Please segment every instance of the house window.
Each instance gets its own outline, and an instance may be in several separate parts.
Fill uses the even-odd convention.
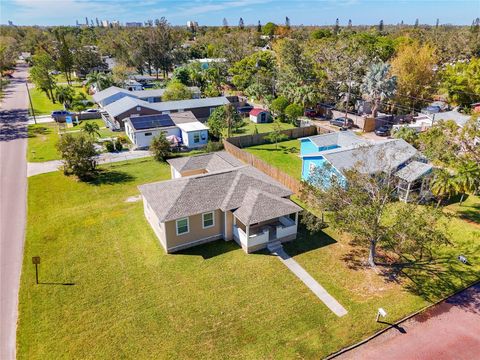
[[[194,133],[193,136],[193,142],[195,143],[199,143],[200,141],[200,134],[198,133]]]
[[[176,235],[180,235],[185,234],[189,232],[189,222],[188,218],[184,218],[176,220]]]
[[[204,229],[209,228],[214,226],[214,212],[208,212],[210,213],[206,213],[202,214],[202,218],[203,226]]]
[[[310,175],[313,175],[316,167],[315,164],[311,162],[309,165],[309,171]]]
[[[209,111],[210,115],[214,112],[216,108],[214,106],[213,108],[209,108]]]
[[[146,131],[145,136],[150,136],[153,134],[151,132],[147,132]]]

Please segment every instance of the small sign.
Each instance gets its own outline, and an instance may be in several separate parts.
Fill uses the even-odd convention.
[[[40,264],[40,258],[39,256],[36,256],[32,257],[32,263],[36,265],[39,264]]]
[[[65,117],[67,126],[69,128],[73,127],[72,116],[69,116],[69,115]]]

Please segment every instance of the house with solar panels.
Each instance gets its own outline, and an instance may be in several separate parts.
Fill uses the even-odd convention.
[[[126,133],[136,148],[148,148],[153,138],[163,132],[166,137],[172,144],[172,146],[182,146],[191,149],[202,147],[206,145],[208,140],[208,128],[202,123],[189,111],[179,113],[144,115],[132,115],[124,120]]]

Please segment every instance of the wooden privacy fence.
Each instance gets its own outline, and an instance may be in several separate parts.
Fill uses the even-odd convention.
[[[302,183],[298,180],[285,173],[277,168],[254,156],[254,155],[239,148],[230,142],[229,142],[230,139],[223,141],[224,149],[231,154],[242,161],[254,167],[268,175],[276,180],[288,188],[296,194],[299,194],[302,186]]]
[[[261,134],[246,135],[235,137],[231,137],[226,140],[230,143],[234,145],[239,148],[252,146],[259,145],[267,143],[267,140],[265,138],[270,133],[259,133]],[[286,135],[287,135],[289,139],[294,139],[304,137],[312,136],[317,134],[317,126],[308,126],[306,127],[299,127],[290,129],[282,130],[281,132]]]

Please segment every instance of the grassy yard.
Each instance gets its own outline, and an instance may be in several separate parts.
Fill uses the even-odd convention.
[[[30,162],[41,162],[60,159],[60,156],[57,151],[55,146],[59,139],[59,124],[51,122],[53,123],[48,123],[33,125],[29,125],[28,130],[28,141],[27,160]],[[99,119],[81,121],[79,125],[76,125],[72,128],[61,128],[62,133],[65,132],[73,134],[80,134],[80,131],[87,122],[94,122],[98,124],[100,128],[104,127],[103,121]],[[114,132],[106,128],[100,130],[100,134],[101,138],[110,137],[126,136],[124,132]]]
[[[53,111],[58,110],[63,110],[63,105],[57,101],[58,102],[54,103],[48,98],[44,92],[36,88],[30,88],[30,94],[35,112],[36,115],[42,115],[49,114]],[[74,85],[73,87],[76,92],[82,92],[87,95],[87,99],[91,99],[92,97],[86,93],[81,85]]]
[[[258,133],[265,133],[272,132],[273,130],[273,123],[262,123],[256,124],[252,122],[247,118],[243,121],[245,121],[246,125],[237,132],[233,133],[232,136],[235,137],[235,136],[250,135],[255,133],[255,128],[257,128]],[[295,126],[289,123],[281,123],[281,129],[284,130],[294,128]],[[224,136],[226,137],[227,136],[227,132],[225,130]]]
[[[170,178],[169,167],[149,159],[125,163],[110,164],[95,183],[82,183],[56,172],[28,178],[28,219],[23,270],[21,281],[17,346],[19,359],[94,358],[207,358],[211,359],[238,358],[303,358],[318,359],[383,327],[374,320],[377,307],[384,307],[389,313],[387,321],[393,321],[429,303],[425,296],[406,290],[404,285],[389,281],[375,272],[353,268],[346,259],[353,250],[346,239],[329,230],[311,235],[300,229],[299,240],[285,247],[349,312],[345,317],[337,318],[277,259],[264,253],[247,255],[233,242],[219,241],[173,255],[166,255],[144,217],[142,202],[125,202],[128,198],[138,194],[137,185]],[[478,261],[479,248],[474,242],[480,234],[478,229],[460,219],[453,219],[451,225],[455,248],[438,250],[451,260],[458,252],[465,252],[475,265]],[[440,282],[444,293],[478,276],[478,266],[468,267],[454,260],[447,276],[437,275],[430,280]],[[36,285],[31,256],[41,256],[40,285]]]
[[[278,168],[295,178],[299,180],[301,179],[301,170],[302,162],[299,156],[300,150],[300,144],[299,140],[295,139],[278,143],[278,147],[274,144],[266,144],[249,147],[242,149],[251,153],[257,157]]]

